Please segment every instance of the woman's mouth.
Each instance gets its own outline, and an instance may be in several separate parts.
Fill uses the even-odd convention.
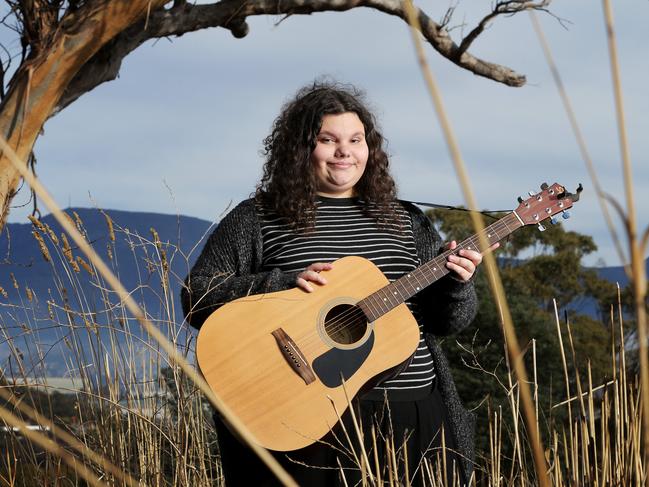
[[[356,165],[355,164],[351,162],[342,162],[330,161],[332,162],[327,162],[327,165],[334,168],[335,169],[346,169]]]

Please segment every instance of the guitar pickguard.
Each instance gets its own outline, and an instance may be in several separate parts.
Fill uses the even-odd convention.
[[[356,348],[350,349],[345,349],[333,348],[316,358],[313,362],[312,367],[315,373],[323,384],[330,388],[340,387],[345,379],[345,381],[355,374],[365,361],[369,355],[374,345],[374,334],[373,330],[363,344]]]

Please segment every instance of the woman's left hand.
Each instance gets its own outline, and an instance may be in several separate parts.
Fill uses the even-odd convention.
[[[482,262],[483,254],[474,250],[460,249],[457,255],[453,254],[449,255],[447,259],[446,267],[450,270],[454,272],[454,277],[464,282],[466,282],[470,280],[474,274],[477,267]],[[448,251],[457,248],[457,241],[451,241],[447,246]],[[486,251],[489,252],[498,248],[499,244],[495,243]]]

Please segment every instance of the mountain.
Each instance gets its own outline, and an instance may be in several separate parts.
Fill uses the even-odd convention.
[[[115,294],[107,289],[102,279],[90,275],[77,258],[86,259],[71,241],[70,251],[64,251],[62,230],[52,215],[41,218],[43,229],[38,231],[51,259],[47,262],[33,233],[37,229],[31,223],[6,225],[0,237],[0,334],[5,335],[0,341],[0,367],[7,368],[9,358],[21,354],[30,358],[33,368],[42,368],[49,376],[70,374],[70,364],[65,361],[71,350],[82,356],[83,363],[98,363],[99,352],[110,356],[116,344],[124,344],[128,339],[143,343],[140,348],[145,351],[148,347],[141,339],[144,333],[133,319],[125,326],[131,314],[124,311]],[[189,340],[188,326],[179,327],[183,320],[179,297],[183,280],[199,254],[213,226],[210,222],[192,217],[127,211],[68,208],[66,212],[152,320],[169,335],[174,334],[179,341]],[[628,281],[621,267],[597,268],[600,276],[624,287]],[[597,311],[593,300],[584,297],[571,304],[570,309],[596,317]],[[163,259],[168,263],[168,287],[162,286]],[[153,228],[160,242],[156,246]],[[115,335],[116,328],[122,330],[120,337]],[[113,240],[107,215],[112,223]],[[70,264],[70,256],[76,264]]]
[[[48,375],[65,375],[69,368],[64,359],[66,346],[74,348],[85,357],[88,340],[93,340],[92,335],[80,337],[86,328],[105,341],[110,339],[109,325],[126,322],[131,313],[125,313],[115,294],[107,288],[102,279],[89,273],[88,260],[70,239],[69,251],[65,249],[63,230],[51,214],[42,218],[39,233],[42,241],[40,245],[33,233],[38,229],[31,223],[6,225],[0,237],[0,329],[6,336],[0,343],[0,362],[3,366],[10,355],[9,337],[23,355],[30,355],[32,366],[45,368]],[[183,280],[199,254],[206,238],[211,231],[211,223],[197,218],[162,214],[81,208],[70,208],[65,211],[151,319],[160,324],[167,333],[171,332],[170,323],[181,324],[182,316],[179,295]],[[137,336],[144,334],[134,320],[128,328]],[[163,287],[163,259],[168,269],[168,285]],[[43,255],[41,246],[45,246],[50,257],[48,262]],[[99,344],[96,338],[90,349]],[[35,351],[35,342],[41,350]],[[157,246],[154,235],[158,236]],[[45,356],[45,360],[36,357]]]
[[[600,278],[602,278],[611,282],[615,282],[619,283],[620,287],[623,288],[629,283],[629,280],[622,265],[617,267],[600,267],[596,268],[597,271]],[[649,274],[649,258],[645,262],[645,267],[648,276]]]
[[[619,284],[620,288],[623,289],[629,284],[629,280],[623,267],[619,266],[617,267],[598,267],[593,269],[596,270],[599,277],[613,283]],[[599,320],[598,307],[594,298],[588,297],[580,297],[570,304],[569,308],[578,313],[588,315]],[[645,263],[646,275],[649,275],[649,259],[645,259]]]

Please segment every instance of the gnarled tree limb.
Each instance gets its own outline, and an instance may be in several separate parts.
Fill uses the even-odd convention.
[[[44,31],[52,28],[58,14],[53,16],[51,11],[45,12],[43,17],[35,17],[31,23],[39,27],[30,28],[30,36],[35,35],[37,44],[31,45],[27,56],[12,78],[8,91],[0,106],[0,133],[23,161],[27,160],[37,137],[47,119],[53,112],[63,93],[76,73],[111,39],[144,16],[150,7],[158,8],[165,4],[165,0],[98,0],[86,3],[70,16],[64,16],[54,30]],[[15,193],[19,178],[18,172],[4,154],[0,154],[0,230],[4,225],[11,199]],[[36,5],[43,2],[27,1],[25,14],[38,16]]]
[[[196,5],[177,0],[171,9],[152,12],[148,19],[146,29],[140,24],[133,26],[122,33],[83,68],[70,85],[57,107],[58,112],[81,96],[103,82],[115,79],[118,75],[122,59],[146,41],[155,38],[176,36],[211,27],[220,27],[230,29],[235,37],[244,37],[248,31],[246,20],[249,16],[268,15],[304,15],[329,11],[345,11],[360,7],[372,8],[408,22],[401,0],[251,0],[244,2],[237,0],[224,0],[214,4]],[[525,82],[525,76],[518,73],[507,67],[479,59],[467,52],[468,46],[495,16],[545,6],[549,0],[538,2],[518,1],[499,2],[491,13],[486,17],[481,22],[459,46],[453,41],[445,27],[434,21],[424,11],[418,10],[422,34],[437,52],[460,67],[480,76],[514,87],[521,87]]]
[[[6,0],[21,29],[23,56],[21,64],[8,84],[8,91],[0,106],[0,132],[23,160],[27,160],[36,139],[46,120],[98,85],[117,77],[123,58],[149,39],[176,36],[211,27],[222,27],[230,30],[235,37],[244,37],[248,32],[247,19],[252,16],[267,15],[304,15],[329,11],[345,11],[360,7],[371,8],[407,21],[402,0],[222,0],[214,3],[197,5],[185,0]],[[491,13],[487,15],[459,46],[451,38],[445,24],[439,24],[421,9],[417,11],[423,36],[438,53],[460,67],[480,76],[511,86],[522,86],[526,78],[506,67],[479,59],[467,52],[468,47],[493,17],[544,5],[550,1],[499,0]],[[19,178],[17,172],[0,153],[0,230],[4,224],[11,199],[15,193]]]

